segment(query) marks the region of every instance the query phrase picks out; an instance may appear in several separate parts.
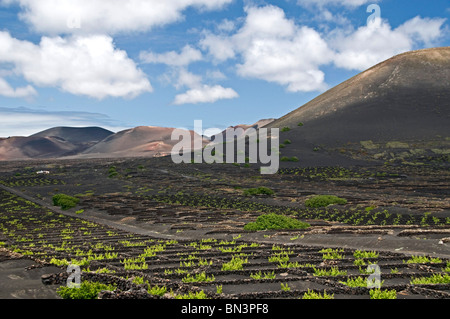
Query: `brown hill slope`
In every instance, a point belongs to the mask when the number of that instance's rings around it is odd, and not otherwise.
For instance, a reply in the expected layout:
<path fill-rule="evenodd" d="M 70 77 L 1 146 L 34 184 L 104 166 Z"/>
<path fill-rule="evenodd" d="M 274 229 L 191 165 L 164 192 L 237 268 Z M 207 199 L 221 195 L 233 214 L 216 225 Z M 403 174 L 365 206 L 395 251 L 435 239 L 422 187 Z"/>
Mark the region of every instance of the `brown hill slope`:
<path fill-rule="evenodd" d="M 32 159 L 45 158 L 56 158 L 76 154 L 83 151 L 114 133 L 102 128 L 94 127 L 82 128 L 56 127 L 35 134 L 28 137 L 13 137 L 0 140 L 0 160 Z"/>
<path fill-rule="evenodd" d="M 179 141 L 172 141 L 171 138 L 172 132 L 176 129 L 170 128 L 144 126 L 138 127 L 122 131 L 108 137 L 82 153 L 79 157 L 89 158 L 90 157 L 135 157 L 144 156 L 169 155 L 173 147 Z"/>

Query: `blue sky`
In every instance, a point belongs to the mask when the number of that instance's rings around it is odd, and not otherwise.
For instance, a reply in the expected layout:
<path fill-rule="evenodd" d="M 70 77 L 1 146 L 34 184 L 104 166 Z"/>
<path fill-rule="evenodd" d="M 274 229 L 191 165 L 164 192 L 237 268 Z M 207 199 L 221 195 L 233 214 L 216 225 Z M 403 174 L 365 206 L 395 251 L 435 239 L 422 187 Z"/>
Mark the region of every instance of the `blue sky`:
<path fill-rule="evenodd" d="M 402 52 L 418 49 L 450 45 L 450 5 L 447 0 L 420 1 L 416 0 L 282 0 L 274 1 L 252 0 L 108 0 L 0 0 L 0 136 L 26 136 L 53 126 L 100 126 L 116 131 L 142 125 L 193 129 L 194 120 L 203 120 L 204 128 L 225 128 L 231 125 L 254 123 L 261 119 L 280 117 L 304 104 L 323 92 L 374 65 Z M 375 5 L 374 10 L 368 11 L 369 5 Z"/>

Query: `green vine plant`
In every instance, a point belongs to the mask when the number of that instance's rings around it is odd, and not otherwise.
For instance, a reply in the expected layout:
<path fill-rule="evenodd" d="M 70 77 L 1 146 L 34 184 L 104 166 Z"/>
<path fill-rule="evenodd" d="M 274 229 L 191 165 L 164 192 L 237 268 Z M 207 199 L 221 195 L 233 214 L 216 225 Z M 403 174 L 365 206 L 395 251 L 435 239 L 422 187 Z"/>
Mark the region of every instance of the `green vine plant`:
<path fill-rule="evenodd" d="M 371 299 L 397 299 L 397 294 L 396 290 L 387 290 L 375 289 L 371 289 L 369 293 Z"/>
<path fill-rule="evenodd" d="M 315 267 L 313 267 L 314 275 L 315 276 L 343 276 L 347 275 L 347 271 L 343 270 L 339 270 L 339 268 L 337 267 L 332 267 L 329 269 L 318 269 Z"/>
<path fill-rule="evenodd" d="M 205 272 L 204 272 L 197 274 L 193 275 L 189 274 L 182 279 L 182 283 L 203 282 L 211 282 L 215 280 L 215 279 L 214 275 L 208 276 L 207 276 Z"/>
<path fill-rule="evenodd" d="M 248 263 L 248 258 L 241 258 L 238 256 L 233 256 L 231 260 L 229 262 L 222 264 L 222 271 L 226 271 L 241 270 L 243 269 L 243 265 L 247 263 Z"/>
<path fill-rule="evenodd" d="M 264 274 L 260 271 L 256 273 L 253 273 L 249 276 L 253 279 L 259 280 L 264 279 L 274 279 L 276 278 L 276 274 L 274 272 L 268 273 L 264 273 Z"/>
<path fill-rule="evenodd" d="M 61 296 L 64 299 L 97 299 L 99 293 L 104 290 L 113 291 L 117 289 L 115 285 L 108 285 L 97 282 L 83 281 L 80 286 L 81 287 L 75 288 L 71 288 L 66 286 L 62 286 L 57 290 L 57 294 Z"/>
<path fill-rule="evenodd" d="M 282 282 L 281 285 L 281 290 L 283 291 L 287 291 L 285 292 L 291 291 L 291 287 L 289 287 L 288 283 L 283 284 Z"/>
<path fill-rule="evenodd" d="M 312 291 L 309 288 L 308 291 L 303 295 L 302 299 L 334 299 L 334 294 L 329 294 L 325 291 L 323 294 Z"/>

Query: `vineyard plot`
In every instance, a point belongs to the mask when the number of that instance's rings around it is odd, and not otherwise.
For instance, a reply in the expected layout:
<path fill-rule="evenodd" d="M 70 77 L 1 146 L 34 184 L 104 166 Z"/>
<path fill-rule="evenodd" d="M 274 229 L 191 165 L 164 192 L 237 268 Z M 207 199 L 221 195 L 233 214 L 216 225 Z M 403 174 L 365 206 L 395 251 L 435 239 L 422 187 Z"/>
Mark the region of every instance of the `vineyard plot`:
<path fill-rule="evenodd" d="M 175 298 L 190 294 L 210 298 L 302 298 L 310 292 L 332 295 L 336 298 L 370 298 L 371 288 L 366 287 L 371 274 L 366 272 L 369 265 L 378 265 L 380 269 L 381 289 L 396 292 L 397 298 L 448 298 L 450 289 L 450 260 L 428 256 L 409 256 L 398 253 L 324 247 L 312 247 L 293 243 L 277 244 L 261 241 L 243 240 L 241 236 L 217 238 L 213 236 L 193 240 L 167 239 L 140 235 L 57 213 L 7 192 L 1 191 L 0 210 L 0 239 L 1 245 L 35 261 L 40 267 L 57 266 L 61 268 L 61 275 L 45 277 L 48 284 L 64 285 L 67 277 L 66 269 L 70 263 L 80 265 L 84 279 L 91 278 L 116 285 L 116 291 L 102 296 L 110 298 L 134 291 L 137 298 Z"/>

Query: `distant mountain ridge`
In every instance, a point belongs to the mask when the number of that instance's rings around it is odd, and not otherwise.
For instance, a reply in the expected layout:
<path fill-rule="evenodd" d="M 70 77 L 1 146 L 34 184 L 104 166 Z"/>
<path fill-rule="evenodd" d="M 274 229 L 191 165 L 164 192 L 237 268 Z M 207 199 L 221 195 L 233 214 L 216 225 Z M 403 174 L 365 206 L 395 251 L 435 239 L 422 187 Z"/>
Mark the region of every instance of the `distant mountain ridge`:
<path fill-rule="evenodd" d="M 113 157 L 155 156 L 160 156 L 169 155 L 173 147 L 179 141 L 172 141 L 171 137 L 175 128 L 170 128 L 146 126 L 141 126 L 122 131 L 108 137 L 81 153 L 77 155 L 84 158 L 108 156 Z M 203 143 L 207 143 L 209 141 L 201 137 L 196 133 L 190 131 L 191 135 L 202 139 Z"/>
<path fill-rule="evenodd" d="M 175 128 L 148 126 L 139 126 L 115 133 L 99 127 L 86 127 L 82 128 L 66 127 L 54 127 L 27 137 L 20 137 L 0 138 L 0 161 L 55 158 L 65 158 L 69 159 L 80 158 L 112 158 L 148 156 L 149 157 L 170 155 L 173 146 L 179 142 L 170 140 Z M 262 120 L 252 125 L 239 125 L 232 128 L 240 127 L 245 130 L 251 127 L 258 128 L 274 120 Z M 203 146 L 210 142 L 209 138 L 201 136 L 190 130 L 191 136 L 201 138 Z"/>
<path fill-rule="evenodd" d="M 35 159 L 58 158 L 109 158 L 151 156 L 159 156 L 168 155 L 177 141 L 171 141 L 171 135 L 175 128 L 167 128 L 142 126 L 115 133 L 105 129 L 98 127 L 72 128 L 74 127 L 59 127 L 51 128 L 27 137 L 13 137 L 0 139 L 0 160 L 20 160 Z"/>
<path fill-rule="evenodd" d="M 0 160 L 7 160 L 45 158 L 55 158 L 78 154 L 84 151 L 114 133 L 105 129 L 97 127 L 78 128 L 68 127 L 56 127 L 35 134 L 28 137 L 12 137 L 0 140 Z"/>
<path fill-rule="evenodd" d="M 88 127 L 84 128 L 66 127 L 55 127 L 35 134 L 30 137 L 52 137 L 60 139 L 75 144 L 97 143 L 114 134 L 114 132 L 98 127 Z"/>

